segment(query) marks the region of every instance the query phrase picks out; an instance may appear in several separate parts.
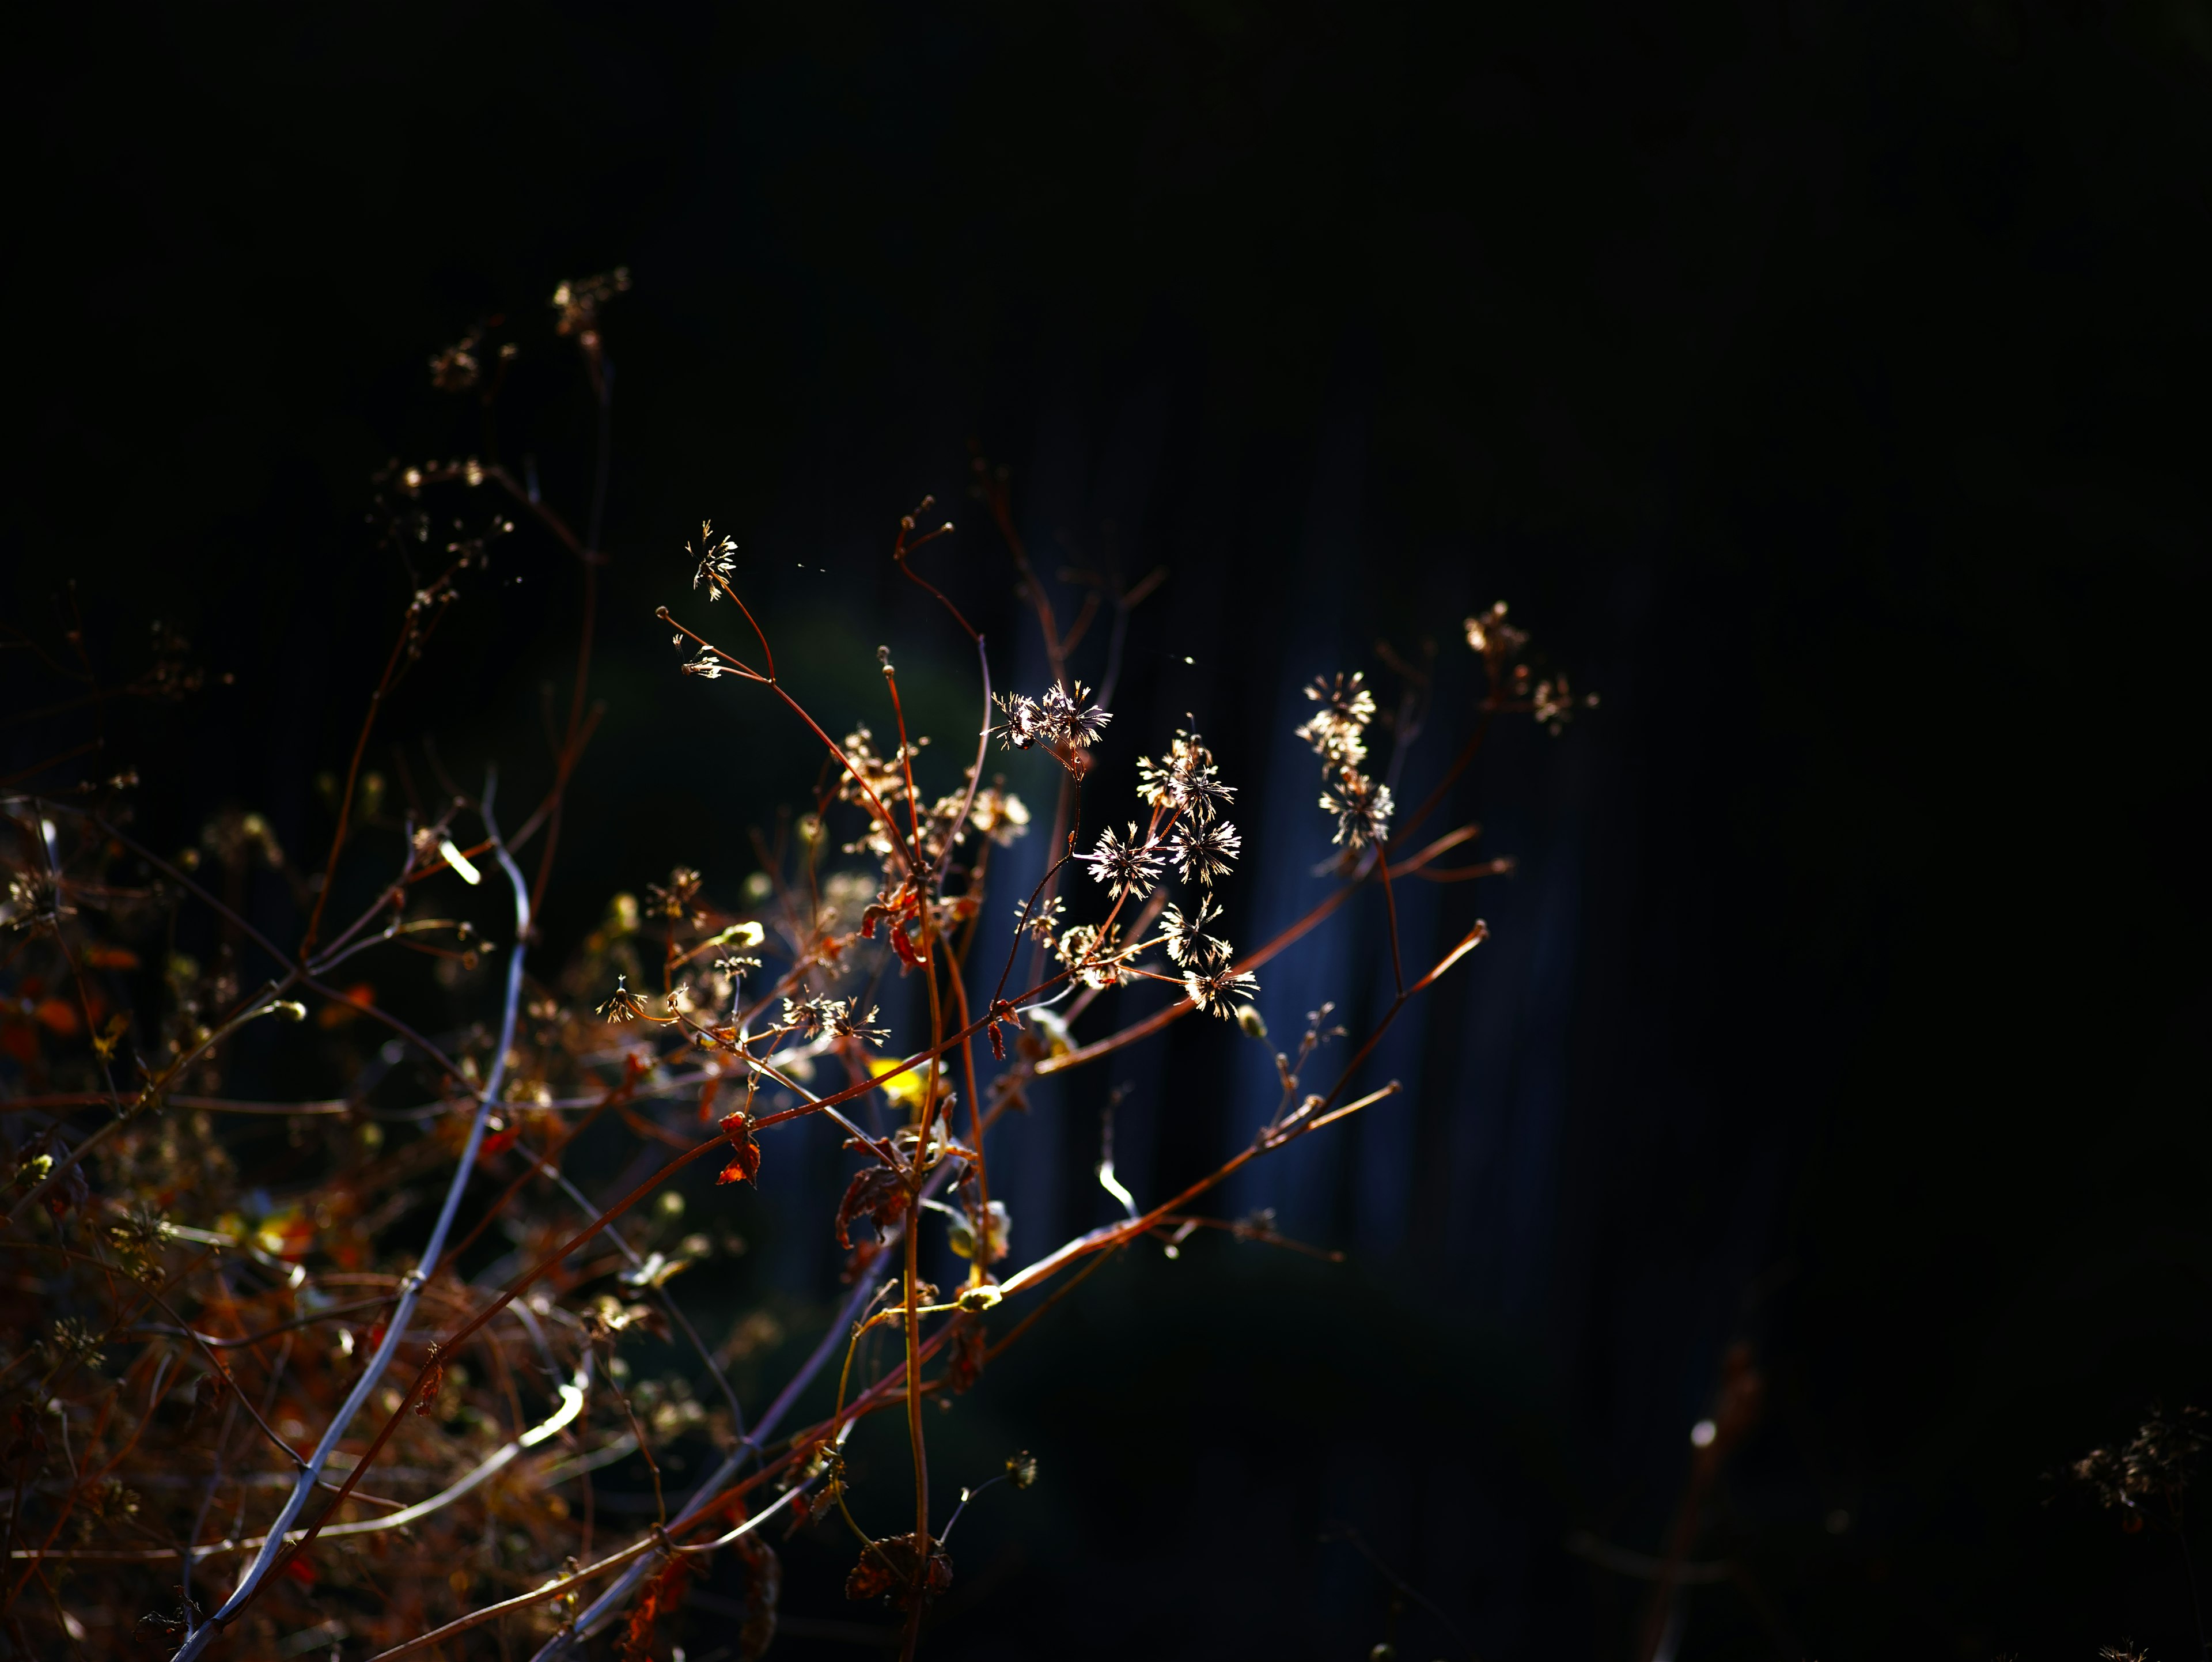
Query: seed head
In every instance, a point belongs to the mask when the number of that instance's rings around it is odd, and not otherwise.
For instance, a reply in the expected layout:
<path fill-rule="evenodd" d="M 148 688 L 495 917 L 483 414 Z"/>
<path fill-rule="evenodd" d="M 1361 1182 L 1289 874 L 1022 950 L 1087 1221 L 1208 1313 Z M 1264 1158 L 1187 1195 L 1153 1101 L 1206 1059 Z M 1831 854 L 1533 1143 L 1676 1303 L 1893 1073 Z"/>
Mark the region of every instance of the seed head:
<path fill-rule="evenodd" d="M 1338 818 L 1338 831 L 1331 842 L 1357 849 L 1383 838 L 1395 806 L 1389 788 L 1347 764 L 1338 770 L 1334 794 L 1324 793 L 1320 799 L 1320 807 Z"/>
<path fill-rule="evenodd" d="M 1358 765 L 1367 755 L 1364 731 L 1375 715 L 1376 704 L 1371 692 L 1364 685 L 1364 674 L 1357 672 L 1347 677 L 1340 673 L 1332 680 L 1319 677 L 1305 689 L 1305 697 L 1320 706 L 1306 722 L 1295 728 L 1293 733 L 1334 766 Z"/>
<path fill-rule="evenodd" d="M 1235 789 L 1218 780 L 1212 754 L 1195 732 L 1177 731 L 1168 754 L 1159 758 L 1139 758 L 1139 797 L 1151 807 L 1170 809 L 1197 823 L 1211 822 L 1219 807 L 1233 799 Z"/>
<path fill-rule="evenodd" d="M 1168 858 L 1177 866 L 1178 874 L 1185 882 L 1194 880 L 1208 887 L 1215 877 L 1227 874 L 1241 848 L 1241 837 L 1234 825 L 1224 819 L 1188 823 L 1173 835 L 1165 844 Z"/>
<path fill-rule="evenodd" d="M 720 588 L 712 580 L 718 578 L 726 581 L 732 575 L 738 546 L 733 539 L 726 535 L 718 540 L 713 537 L 711 522 L 702 521 L 698 544 L 686 544 L 686 552 L 696 561 L 693 586 L 696 590 L 703 582 L 709 585 L 710 600 L 719 598 Z"/>
<path fill-rule="evenodd" d="M 1164 945 L 1170 959 L 1179 965 L 1202 969 L 1227 960 L 1234 952 L 1228 941 L 1204 934 L 1206 927 L 1221 918 L 1221 908 L 1208 897 L 1201 897 L 1199 905 L 1188 916 L 1175 905 L 1170 905 L 1162 913 L 1161 926 Z"/>
<path fill-rule="evenodd" d="M 1104 830 L 1092 852 L 1082 856 L 1096 881 L 1108 885 L 1117 896 L 1148 894 L 1159 875 L 1163 861 L 1158 844 L 1145 840 L 1133 822 L 1126 840 L 1116 836 L 1110 826 Z"/>
<path fill-rule="evenodd" d="M 1237 1007 L 1256 995 L 1261 989 L 1255 976 L 1237 972 L 1225 962 L 1205 971 L 1186 971 L 1183 979 L 1187 995 L 1198 1009 L 1228 1020 L 1236 1019 Z"/>
<path fill-rule="evenodd" d="M 625 976 L 618 975 L 617 989 L 608 1000 L 597 1008 L 597 1013 L 611 1024 L 626 1022 L 635 1019 L 647 1009 L 647 1001 L 644 997 L 627 989 Z"/>
<path fill-rule="evenodd" d="M 1036 700 L 1018 693 L 999 695 L 996 700 L 1007 719 L 998 729 L 1003 745 L 1012 749 L 1026 749 L 1040 745 L 1068 760 L 1063 752 L 1085 750 L 1100 738 L 1111 717 L 1109 712 L 1085 703 L 1091 691 L 1079 680 L 1071 688 L 1054 683 Z"/>

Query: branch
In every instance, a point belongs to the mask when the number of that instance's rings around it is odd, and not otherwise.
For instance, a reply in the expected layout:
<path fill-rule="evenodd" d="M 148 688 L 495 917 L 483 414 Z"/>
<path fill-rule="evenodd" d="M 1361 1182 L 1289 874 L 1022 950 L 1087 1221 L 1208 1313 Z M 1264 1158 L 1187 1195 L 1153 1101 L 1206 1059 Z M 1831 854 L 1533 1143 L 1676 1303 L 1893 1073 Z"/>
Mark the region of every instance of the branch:
<path fill-rule="evenodd" d="M 314 1490 L 319 1476 L 372 1391 L 377 1386 L 403 1338 L 422 1288 L 437 1266 L 480 1148 L 493 1101 L 498 1098 L 518 1018 L 531 918 L 529 892 L 521 873 L 498 837 L 489 782 L 481 811 L 500 863 L 514 889 L 517 934 L 510 959 L 501 1027 L 491 1068 L 437 1221 L 416 1269 L 406 1276 L 381 1342 L 319 1441 L 256 1555 L 232 1593 L 208 1622 L 189 1635 L 173 1662 L 193 1662 L 255 1596 L 284 1545 L 285 1534 Z M 368 1466 L 364 1458 L 349 1480 L 348 1489 Z"/>

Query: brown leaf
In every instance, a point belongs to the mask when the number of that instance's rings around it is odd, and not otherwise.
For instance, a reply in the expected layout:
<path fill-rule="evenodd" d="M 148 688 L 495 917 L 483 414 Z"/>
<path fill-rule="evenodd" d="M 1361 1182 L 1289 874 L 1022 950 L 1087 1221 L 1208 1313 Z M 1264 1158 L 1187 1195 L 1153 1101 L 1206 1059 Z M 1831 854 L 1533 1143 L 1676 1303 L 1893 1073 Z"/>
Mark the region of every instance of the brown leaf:
<path fill-rule="evenodd" d="M 952 1336 L 946 1377 L 951 1389 L 955 1394 L 963 1394 L 976 1384 L 984 1367 L 988 1346 L 981 1320 L 971 1318 L 962 1324 Z"/>
<path fill-rule="evenodd" d="M 228 1381 L 219 1373 L 211 1371 L 202 1375 L 194 1389 L 183 1431 L 185 1436 L 191 1437 L 212 1422 L 228 1391 Z"/>
<path fill-rule="evenodd" d="M 733 1158 L 717 1177 L 717 1185 L 742 1180 L 757 1184 L 762 1154 L 753 1136 L 753 1122 L 748 1114 L 739 1110 L 720 1121 L 720 1129 L 733 1148 Z"/>
<path fill-rule="evenodd" d="M 428 1365 L 428 1369 L 416 1390 L 414 1411 L 418 1416 L 428 1417 L 434 1413 L 443 1388 L 445 1370 L 442 1361 L 437 1360 L 437 1348 L 433 1345 Z"/>
<path fill-rule="evenodd" d="M 885 1166 L 878 1165 L 866 1168 L 854 1176 L 840 1204 L 836 1217 L 836 1233 L 841 1245 L 849 1249 L 854 1245 L 848 1233 L 853 1222 L 865 1216 L 871 1223 L 880 1243 L 885 1227 L 905 1212 L 910 1198 L 900 1173 Z"/>
<path fill-rule="evenodd" d="M 917 1551 L 911 1533 L 876 1541 L 863 1550 L 860 1559 L 847 1578 L 845 1590 L 848 1599 L 862 1600 L 880 1597 L 889 1598 L 896 1609 L 913 1609 L 918 1592 L 924 1602 L 940 1595 L 952 1585 L 952 1563 L 948 1555 L 933 1546 L 929 1554 L 926 1583 L 917 1591 Z"/>
<path fill-rule="evenodd" d="M 739 1662 L 757 1662 L 768 1650 L 775 1635 L 780 1602 L 781 1573 L 780 1561 L 772 1547 L 757 1532 L 740 1537 L 735 1549 L 742 1562 L 747 1615 L 738 1632 L 737 1649 Z"/>

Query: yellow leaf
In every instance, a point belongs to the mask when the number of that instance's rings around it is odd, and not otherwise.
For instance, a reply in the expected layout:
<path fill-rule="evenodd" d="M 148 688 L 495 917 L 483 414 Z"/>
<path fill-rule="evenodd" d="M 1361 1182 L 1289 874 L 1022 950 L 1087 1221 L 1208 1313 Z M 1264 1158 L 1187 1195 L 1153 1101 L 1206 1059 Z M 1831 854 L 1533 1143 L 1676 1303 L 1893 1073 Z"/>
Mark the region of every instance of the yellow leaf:
<path fill-rule="evenodd" d="M 929 1065 L 925 1062 L 888 1078 L 883 1078 L 902 1065 L 899 1059 L 872 1056 L 868 1060 L 872 1074 L 882 1081 L 881 1088 L 895 1101 L 910 1110 L 921 1105 Z M 940 1058 L 936 1093 L 939 1099 L 951 1094 L 952 1087 Z"/>

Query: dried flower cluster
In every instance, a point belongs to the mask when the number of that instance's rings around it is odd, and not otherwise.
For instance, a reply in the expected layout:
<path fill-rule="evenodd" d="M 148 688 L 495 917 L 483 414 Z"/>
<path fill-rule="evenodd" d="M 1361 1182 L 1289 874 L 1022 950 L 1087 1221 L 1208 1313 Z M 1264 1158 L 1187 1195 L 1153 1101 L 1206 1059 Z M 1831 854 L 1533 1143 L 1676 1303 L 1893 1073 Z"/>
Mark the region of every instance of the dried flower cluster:
<path fill-rule="evenodd" d="M 2097 1448 L 2071 1465 L 2072 1476 L 2089 1488 L 2105 1507 L 2119 1510 L 2129 1529 L 2141 1529 L 2143 1507 L 2154 1503 L 2176 1518 L 2201 1458 L 2212 1448 L 2212 1416 L 2191 1405 L 2177 1411 L 2154 1410 L 2126 1444 L 2112 1449 Z"/>
<path fill-rule="evenodd" d="M 1294 731 L 1322 758 L 1325 788 L 1319 805 L 1338 820 L 1334 843 L 1358 851 L 1384 838 L 1394 807 L 1390 788 L 1361 770 L 1368 755 L 1364 732 L 1376 712 L 1375 701 L 1358 672 L 1348 677 L 1319 678 L 1305 689 L 1307 697 L 1318 706 L 1313 715 Z"/>
<path fill-rule="evenodd" d="M 1173 1256 L 1201 1227 L 1218 1239 L 1309 1251 L 1268 1217 L 1206 1215 L 1204 1198 L 1248 1162 L 1378 1101 L 1358 1074 L 1375 1035 L 1320 1089 L 1299 1084 L 1333 1028 L 1316 1012 L 1295 1058 L 1279 1056 L 1283 1109 L 1245 1150 L 1166 1197 L 1097 1166 L 1115 1223 L 1049 1245 L 1015 1268 L 1019 1220 L 993 1194 L 990 1152 L 1017 1131 L 1039 1080 L 1113 1055 L 1194 1010 L 1264 1040 L 1256 967 L 1396 872 L 1442 880 L 1436 857 L 1474 834 L 1448 831 L 1423 849 L 1392 846 L 1394 804 L 1369 771 L 1375 700 L 1359 673 L 1316 681 L 1299 729 L 1321 758 L 1346 863 L 1328 900 L 1242 957 L 1223 926 L 1244 839 L 1226 815 L 1237 794 L 1194 725 L 1135 764 L 1138 815 L 1077 849 L 1086 784 L 1101 762 L 1111 717 L 1069 671 L 1092 612 L 1112 607 L 1117 627 L 1099 680 L 1117 685 L 1123 624 L 1163 578 L 1098 580 L 1080 621 L 1064 627 L 1018 539 L 1003 476 L 978 467 L 1022 593 L 1040 614 L 1051 678 L 1036 695 L 993 692 L 981 637 L 914 558 L 916 514 L 902 519 L 891 551 L 949 642 L 965 634 L 984 719 L 974 753 L 934 767 L 880 653 L 883 707 L 825 726 L 780 680 L 737 542 L 702 524 L 688 569 L 744 637 L 719 644 L 662 610 L 685 669 L 722 687 L 690 692 L 684 720 L 801 722 L 821 742 L 823 772 L 813 798 L 727 870 L 714 849 L 642 892 L 615 892 L 564 963 L 536 925 L 594 720 L 580 685 L 557 734 L 554 783 L 519 808 L 444 779 L 427 747 L 391 777 L 367 765 L 392 685 L 435 659 L 440 625 L 515 534 L 586 569 L 600 557 L 539 491 L 493 460 L 393 465 L 375 483 L 384 548 L 405 564 L 395 644 L 346 769 L 319 782 L 330 848 L 304 865 L 252 813 L 218 816 L 181 851 L 142 836 L 129 775 L 0 795 L 0 1154 L 12 1184 L 1 1242 L 17 1274 L 0 1297 L 0 1642 L 13 1654 L 577 1655 L 595 1634 L 627 1658 L 661 1655 L 703 1576 L 743 1601 L 721 1623 L 728 1654 L 758 1657 L 773 1639 L 781 1586 L 776 1539 L 846 1540 L 852 1598 L 901 1622 L 910 1654 L 923 1611 L 956 1581 L 950 1519 L 932 1516 L 927 1484 L 843 1453 L 857 1426 L 879 1415 L 927 1470 L 925 1403 L 985 1388 L 987 1363 L 1073 1266 L 1152 1242 Z M 742 1311 L 725 1337 L 702 1330 L 686 1270 L 731 1259 L 753 1189 L 798 1181 L 777 1157 L 784 1128 L 820 1116 L 839 1128 L 849 1168 L 819 1227 L 847 1251 L 848 1294 L 803 1360 L 780 1378 L 760 1372 L 789 1312 Z M 602 342 L 625 272 L 562 285 L 551 332 L 572 344 L 595 399 L 610 397 Z M 513 343 L 494 348 L 489 324 L 434 356 L 429 378 L 480 395 L 489 421 Z M 1488 709 L 1521 708 L 1554 725 L 1566 691 L 1514 692 L 1502 610 L 1472 639 L 1492 673 Z M 988 905 L 994 857 L 1049 813 L 1042 881 Z M 986 775 L 990 739 L 1059 764 L 1039 807 Z M 183 697 L 201 674 L 158 642 L 138 695 Z M 1102 1032 L 1097 998 L 1158 983 L 1158 1009 Z M 925 1014 L 898 1029 L 881 1020 L 886 977 L 908 977 Z M 811 1422 L 787 1422 L 808 1384 L 835 1379 L 834 1407 Z M 321 1094 L 257 1098 L 242 1081 L 319 1076 Z M 1479 924 L 1402 994 L 1376 1029 L 1481 938 Z M 1444 798 L 1465 754 L 1394 835 L 1403 839 Z M 994 954 L 981 930 L 1013 912 L 1018 951 Z M 1037 1464 L 1025 1452 L 961 1507 L 999 1482 L 1025 1488 Z M 956 1265 L 946 1290 L 923 1278 L 923 1253 Z M 684 1170 L 714 1173 L 688 1205 Z"/>
<path fill-rule="evenodd" d="M 1070 686 L 1055 681 L 1038 699 L 1015 693 L 1000 697 L 996 702 L 1006 720 L 997 730 L 1004 746 L 1011 751 L 1042 747 L 1079 781 L 1090 768 L 1089 748 L 1099 740 L 1111 718 L 1110 713 L 1089 703 L 1089 691 L 1079 680 Z"/>
<path fill-rule="evenodd" d="M 1484 659 L 1492 690 L 1492 708 L 1525 710 L 1555 737 L 1560 734 L 1576 710 L 1597 707 L 1597 695 L 1575 695 L 1564 672 L 1540 678 L 1522 658 L 1530 642 L 1527 633 L 1506 622 L 1508 609 L 1504 601 L 1498 601 L 1484 613 L 1467 618 L 1462 627 L 1469 647 Z"/>

